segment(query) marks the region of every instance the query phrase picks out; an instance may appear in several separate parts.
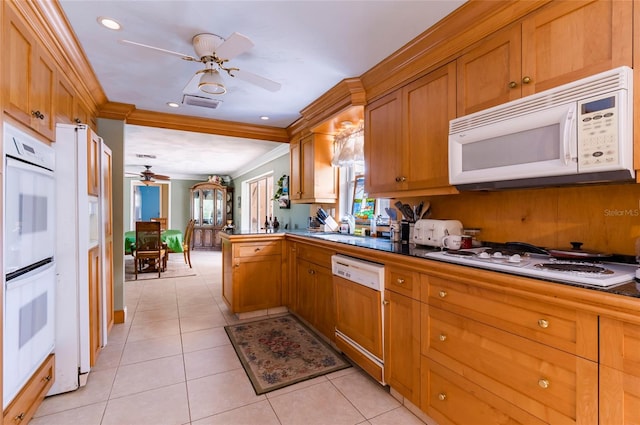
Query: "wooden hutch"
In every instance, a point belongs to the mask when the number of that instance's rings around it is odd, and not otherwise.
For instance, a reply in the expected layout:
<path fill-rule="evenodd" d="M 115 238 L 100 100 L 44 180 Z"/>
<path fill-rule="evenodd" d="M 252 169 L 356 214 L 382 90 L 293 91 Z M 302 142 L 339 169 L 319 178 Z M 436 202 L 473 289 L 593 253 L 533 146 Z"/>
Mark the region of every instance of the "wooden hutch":
<path fill-rule="evenodd" d="M 194 250 L 221 250 L 221 242 L 219 234 L 227 224 L 227 220 L 232 220 L 232 193 L 233 189 L 222 184 L 207 181 L 207 182 L 198 183 L 191 187 L 191 216 L 195 221 L 194 229 L 192 239 Z"/>

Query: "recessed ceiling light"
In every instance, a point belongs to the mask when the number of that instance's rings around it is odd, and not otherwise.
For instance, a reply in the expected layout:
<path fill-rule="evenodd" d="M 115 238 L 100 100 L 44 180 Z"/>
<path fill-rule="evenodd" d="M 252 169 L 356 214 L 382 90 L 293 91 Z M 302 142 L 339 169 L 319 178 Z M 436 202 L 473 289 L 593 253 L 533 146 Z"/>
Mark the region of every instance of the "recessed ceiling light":
<path fill-rule="evenodd" d="M 104 17 L 98 17 L 97 21 L 103 26 L 109 29 L 114 30 L 119 30 L 121 29 L 121 25 L 116 21 L 110 18 Z"/>
<path fill-rule="evenodd" d="M 170 107 L 174 108 L 178 108 L 179 106 L 179 104 L 175 102 L 167 102 L 166 104 Z"/>
<path fill-rule="evenodd" d="M 269 117 L 267 116 L 261 116 L 260 119 L 263 120 L 269 120 Z"/>

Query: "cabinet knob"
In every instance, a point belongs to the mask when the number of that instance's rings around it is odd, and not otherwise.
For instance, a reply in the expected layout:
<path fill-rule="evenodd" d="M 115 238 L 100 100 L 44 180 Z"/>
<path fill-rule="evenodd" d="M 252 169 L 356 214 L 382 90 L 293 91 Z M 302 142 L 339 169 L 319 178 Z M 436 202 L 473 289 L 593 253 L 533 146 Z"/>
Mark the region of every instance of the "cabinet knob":
<path fill-rule="evenodd" d="M 82 123 L 83 122 L 79 119 L 81 118 L 75 118 L 73 121 L 78 124 Z"/>
<path fill-rule="evenodd" d="M 405 281 L 405 280 L 401 278 L 396 278 L 398 279 L 396 281 L 398 285 L 403 285 Z"/>
<path fill-rule="evenodd" d="M 385 306 L 390 304 L 391 303 L 387 300 L 383 300 L 382 302 L 383 306 L 384 304 Z"/>
<path fill-rule="evenodd" d="M 439 393 L 438 395 L 438 399 L 441 401 L 445 401 L 447 397 L 446 393 Z"/>
<path fill-rule="evenodd" d="M 20 413 L 20 414 L 14 417 L 14 421 L 18 423 L 20 422 L 25 418 L 26 414 L 23 412 Z"/>
<path fill-rule="evenodd" d="M 447 292 L 443 290 L 440 290 L 438 294 L 440 298 L 445 298 L 447 296 Z"/>
<path fill-rule="evenodd" d="M 47 376 L 43 378 L 43 381 L 49 382 L 52 378 L 51 375 L 47 375 Z"/>
<path fill-rule="evenodd" d="M 406 181 L 406 177 L 404 176 L 399 176 L 395 178 L 395 181 L 398 182 L 404 182 Z"/>
<path fill-rule="evenodd" d="M 522 78 L 522 83 L 525 84 L 529 84 L 532 80 L 529 76 L 526 76 Z"/>
<path fill-rule="evenodd" d="M 509 88 L 513 88 L 512 89 L 517 87 L 517 83 L 515 81 L 511 81 L 510 83 L 509 81 Z"/>
<path fill-rule="evenodd" d="M 256 247 L 258 248 L 255 248 L 254 252 L 259 252 L 260 250 L 260 248 Z"/>
<path fill-rule="evenodd" d="M 439 340 L 442 342 L 446 341 L 447 337 L 445 334 L 440 334 L 439 336 Z"/>
<path fill-rule="evenodd" d="M 310 270 L 309 268 L 308 273 L 312 275 L 315 274 L 315 270 L 311 269 Z"/>
<path fill-rule="evenodd" d="M 35 111 L 31 111 L 31 115 L 36 118 L 42 120 L 44 120 L 45 117 L 40 111 L 36 110 Z"/>
<path fill-rule="evenodd" d="M 547 320 L 543 319 L 539 319 L 538 322 L 537 321 L 539 327 L 545 329 L 549 327 L 549 322 Z"/>
<path fill-rule="evenodd" d="M 545 389 L 549 388 L 550 384 L 550 382 L 546 379 L 543 378 L 538 381 L 538 385 L 542 388 Z"/>

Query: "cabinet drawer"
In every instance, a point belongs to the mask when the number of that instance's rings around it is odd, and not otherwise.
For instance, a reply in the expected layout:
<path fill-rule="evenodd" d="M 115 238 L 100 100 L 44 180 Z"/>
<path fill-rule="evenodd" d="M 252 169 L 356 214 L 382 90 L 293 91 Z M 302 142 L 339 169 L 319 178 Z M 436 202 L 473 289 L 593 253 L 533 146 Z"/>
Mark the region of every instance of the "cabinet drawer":
<path fill-rule="evenodd" d="M 596 315 L 529 298 L 511 294 L 506 291 L 500 291 L 427 275 L 422 275 L 423 286 L 422 301 L 434 306 L 459 314 L 524 337 L 594 361 L 598 360 L 598 319 Z"/>
<path fill-rule="evenodd" d="M 324 248 L 320 248 L 305 244 L 298 243 L 296 249 L 297 257 L 318 265 L 331 269 L 331 256 L 335 253 L 331 250 Z"/>
<path fill-rule="evenodd" d="M 467 380 L 461 376 L 422 355 L 421 367 L 422 389 L 421 409 L 442 425 L 455 424 L 511 425 L 521 424 L 526 425 L 542 425 L 546 423 L 503 399 L 494 395 L 485 389 Z"/>
<path fill-rule="evenodd" d="M 281 241 L 267 241 L 263 242 L 249 242 L 234 244 L 234 257 L 238 258 L 242 258 L 259 256 L 280 255 L 281 253 Z"/>
<path fill-rule="evenodd" d="M 596 363 L 458 315 L 428 306 L 427 325 L 422 327 L 422 354 L 456 371 L 478 385 L 524 409 L 535 416 L 553 424 L 564 423 L 588 424 L 597 423 L 598 377 L 598 367 Z"/>
<path fill-rule="evenodd" d="M 600 362 L 604 365 L 640 377 L 640 325 L 633 324 L 605 317 L 600 317 Z"/>
<path fill-rule="evenodd" d="M 3 425 L 14 425 L 22 423 L 28 423 L 44 398 L 54 381 L 54 355 L 50 354 L 33 376 L 4 411 L 3 420 Z"/>
<path fill-rule="evenodd" d="M 420 282 L 418 273 L 408 270 L 396 267 L 391 267 L 387 266 L 386 269 L 385 284 L 385 288 L 389 290 L 418 300 L 420 296 Z"/>

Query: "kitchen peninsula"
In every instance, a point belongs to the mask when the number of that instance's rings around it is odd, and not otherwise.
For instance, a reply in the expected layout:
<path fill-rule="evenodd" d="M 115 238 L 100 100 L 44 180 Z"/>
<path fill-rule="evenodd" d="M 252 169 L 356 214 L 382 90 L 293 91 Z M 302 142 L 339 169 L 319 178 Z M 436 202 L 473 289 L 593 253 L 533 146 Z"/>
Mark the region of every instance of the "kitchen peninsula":
<path fill-rule="evenodd" d="M 434 251 L 417 246 L 392 243 L 383 239 L 300 231 L 271 234 L 222 234 L 223 253 L 241 254 L 232 264 L 225 260 L 223 288 L 242 290 L 243 265 L 241 252 L 257 251 L 282 268 L 270 266 L 268 274 L 261 272 L 261 291 L 271 295 L 269 308 L 276 307 L 278 290 L 281 305 L 304 319 L 329 340 L 334 340 L 331 330 L 333 293 L 330 283 L 330 256 L 336 253 L 385 265 L 384 311 L 385 381 L 405 404 L 437 420 L 438 424 L 475 422 L 492 423 L 494 417 L 506 415 L 517 423 L 598 423 L 598 415 L 613 418 L 620 417 L 623 392 L 635 387 L 640 380 L 639 355 L 628 349 L 640 339 L 640 317 L 637 312 L 640 285 L 633 281 L 609 289 L 554 282 L 428 259 L 424 254 Z M 304 275 L 314 276 L 316 303 L 311 316 L 305 305 L 309 281 Z M 242 294 L 223 294 L 234 299 Z M 227 285 L 232 275 L 235 279 L 232 286 Z M 324 292 L 317 292 L 324 285 Z"/>

